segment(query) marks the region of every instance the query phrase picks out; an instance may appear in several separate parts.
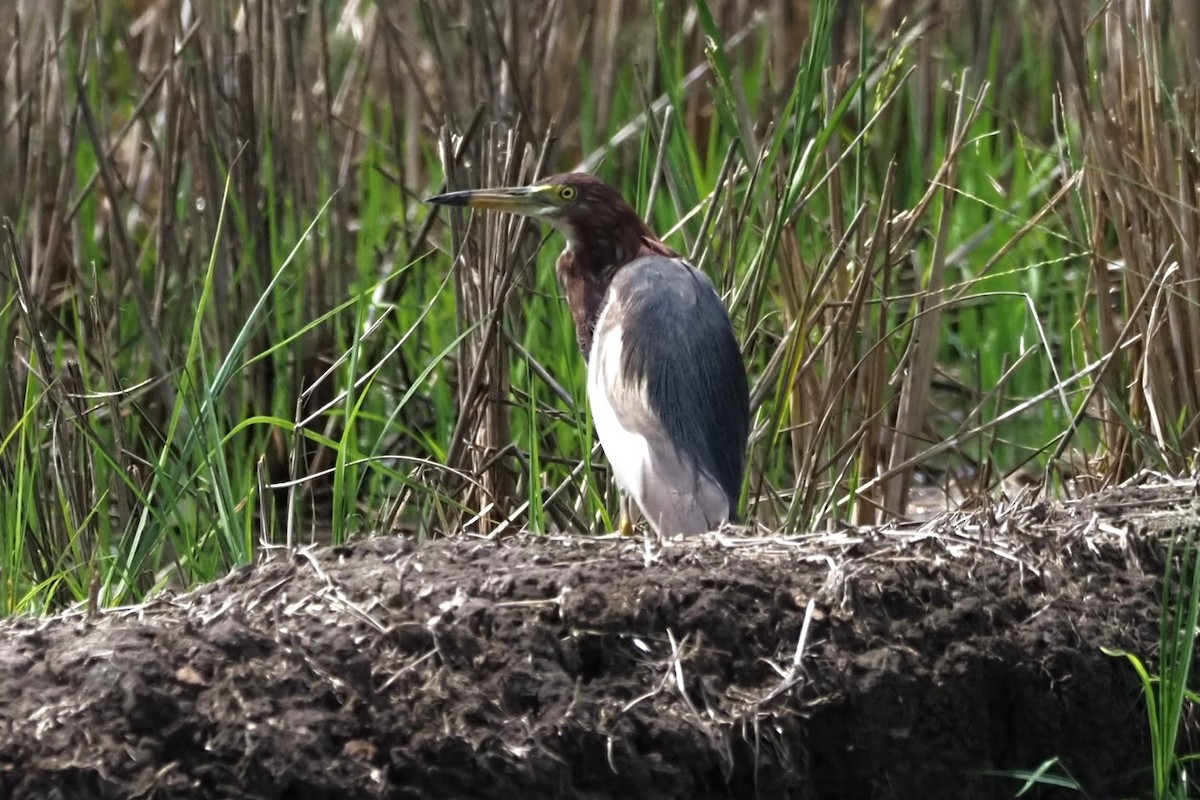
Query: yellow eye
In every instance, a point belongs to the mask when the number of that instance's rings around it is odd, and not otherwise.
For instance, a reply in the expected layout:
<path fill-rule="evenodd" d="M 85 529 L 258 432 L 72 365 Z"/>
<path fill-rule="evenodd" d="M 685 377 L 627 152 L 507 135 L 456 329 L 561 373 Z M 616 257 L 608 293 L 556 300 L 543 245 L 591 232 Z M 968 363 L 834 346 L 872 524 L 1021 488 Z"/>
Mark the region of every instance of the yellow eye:
<path fill-rule="evenodd" d="M 574 186 L 566 185 L 559 188 L 559 198 L 564 201 L 570 201 L 576 198 L 577 194 L 577 190 Z"/>

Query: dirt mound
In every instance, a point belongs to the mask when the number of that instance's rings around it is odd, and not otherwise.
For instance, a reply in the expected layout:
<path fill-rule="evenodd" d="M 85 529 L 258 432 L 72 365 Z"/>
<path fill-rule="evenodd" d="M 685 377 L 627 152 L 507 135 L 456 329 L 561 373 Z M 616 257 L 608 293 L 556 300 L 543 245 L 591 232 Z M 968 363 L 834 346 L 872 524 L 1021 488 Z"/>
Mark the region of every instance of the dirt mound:
<path fill-rule="evenodd" d="M 83 616 L 0 622 L 0 797 L 360 798 L 565 797 L 594 798 L 1008 798 L 1019 784 L 988 772 L 1035 766 L 1056 755 L 1095 799 L 1137 794 L 1148 785 L 1145 726 L 1138 686 L 1128 664 L 1099 652 L 1102 645 L 1153 655 L 1160 546 L 1154 536 L 1097 504 L 961 515 L 923 527 L 769 541 L 709 538 L 681 543 L 525 537 L 500 543 L 464 537 L 421 545 L 390 537 L 271 558 L 193 593 L 88 620 Z M 1166 507 L 1188 506 L 1191 489 L 1178 487 Z"/>

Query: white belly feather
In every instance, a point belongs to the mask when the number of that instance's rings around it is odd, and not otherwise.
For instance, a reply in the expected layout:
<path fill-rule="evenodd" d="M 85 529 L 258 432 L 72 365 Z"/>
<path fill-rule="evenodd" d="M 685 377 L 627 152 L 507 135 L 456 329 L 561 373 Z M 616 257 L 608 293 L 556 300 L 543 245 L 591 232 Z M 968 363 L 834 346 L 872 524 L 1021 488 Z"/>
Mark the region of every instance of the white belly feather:
<path fill-rule="evenodd" d="M 589 358 L 588 375 L 588 396 L 594 423 L 603 450 L 620 488 L 634 499 L 639 507 L 643 506 L 642 492 L 650 461 L 649 444 L 645 437 L 624 427 L 615 412 L 609 397 L 610 387 L 617 385 L 623 344 L 619 326 L 605 327 L 604 312 L 596 324 L 596 331 L 605 330 L 605 336 L 594 336 Z"/>

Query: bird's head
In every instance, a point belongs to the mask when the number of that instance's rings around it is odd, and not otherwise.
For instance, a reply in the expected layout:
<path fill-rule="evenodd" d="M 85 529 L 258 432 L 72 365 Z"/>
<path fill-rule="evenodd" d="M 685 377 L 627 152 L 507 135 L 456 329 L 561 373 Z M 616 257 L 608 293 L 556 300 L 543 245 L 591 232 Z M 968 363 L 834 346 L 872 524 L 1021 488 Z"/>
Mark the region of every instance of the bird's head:
<path fill-rule="evenodd" d="M 572 251 L 604 249 L 625 249 L 628 242 L 638 242 L 642 236 L 653 236 L 633 209 L 618 192 L 599 179 L 584 173 L 567 173 L 549 177 L 529 186 L 458 191 L 430 197 L 425 202 L 436 204 L 494 210 L 534 217 L 546 221 L 565 235 Z"/>

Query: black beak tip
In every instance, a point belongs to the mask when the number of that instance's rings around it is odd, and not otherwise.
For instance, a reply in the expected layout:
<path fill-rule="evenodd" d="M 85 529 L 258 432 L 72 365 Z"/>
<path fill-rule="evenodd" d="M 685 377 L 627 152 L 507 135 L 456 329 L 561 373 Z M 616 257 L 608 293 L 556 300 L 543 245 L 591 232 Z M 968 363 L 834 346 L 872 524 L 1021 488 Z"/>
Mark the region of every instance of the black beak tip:
<path fill-rule="evenodd" d="M 423 203 L 428 204 L 451 206 L 466 206 L 468 198 L 459 193 L 449 193 L 429 197 L 423 200 Z"/>

